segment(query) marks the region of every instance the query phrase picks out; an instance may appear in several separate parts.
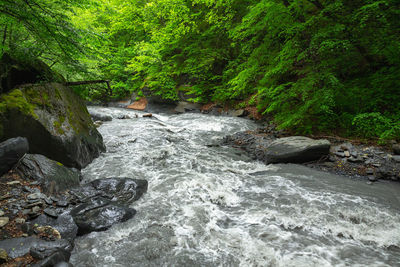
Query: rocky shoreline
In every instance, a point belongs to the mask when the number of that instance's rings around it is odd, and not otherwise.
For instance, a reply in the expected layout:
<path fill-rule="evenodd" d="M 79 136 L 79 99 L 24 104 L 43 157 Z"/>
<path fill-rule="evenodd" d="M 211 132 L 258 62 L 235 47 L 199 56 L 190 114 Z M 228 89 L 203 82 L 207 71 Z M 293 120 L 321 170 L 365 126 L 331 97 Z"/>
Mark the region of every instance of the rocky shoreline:
<path fill-rule="evenodd" d="M 344 141 L 340 138 L 330 137 L 328 141 L 330 145 L 328 150 L 323 154 L 316 154 L 316 159 L 310 159 L 306 157 L 301 153 L 297 155 L 299 160 L 283 161 L 276 161 L 284 163 L 299 163 L 309 167 L 335 174 L 351 177 L 365 178 L 369 184 L 381 180 L 400 181 L 400 152 L 397 144 L 394 144 L 392 151 L 379 147 L 352 143 L 348 140 Z M 229 145 L 240 149 L 248 153 L 251 158 L 262 161 L 267 164 L 272 163 L 265 158 L 271 149 L 271 145 L 278 140 L 286 138 L 290 136 L 287 132 L 276 130 L 272 124 L 267 126 L 262 127 L 255 131 L 240 132 L 226 137 L 223 141 L 223 145 Z"/>
<path fill-rule="evenodd" d="M 68 263 L 74 244 L 74 239 L 78 236 L 87 234 L 94 231 L 102 231 L 106 230 L 116 223 L 123 222 L 131 218 L 136 214 L 136 210 L 130 207 L 131 203 L 139 199 L 147 190 L 147 180 L 124 178 L 111 178 L 99 179 L 83 184 L 78 180 L 69 178 L 76 172 L 68 168 L 55 163 L 59 167 L 51 166 L 52 161 L 40 155 L 27 154 L 21 158 L 13 169 L 1 177 L 0 186 L 0 264 L 7 266 L 73 266 Z M 26 168 L 26 162 L 35 160 L 36 169 Z M 58 173 L 58 180 L 52 180 L 51 173 Z M 64 170 L 64 176 L 59 170 Z M 59 188 L 56 190 L 48 190 L 52 188 Z"/>

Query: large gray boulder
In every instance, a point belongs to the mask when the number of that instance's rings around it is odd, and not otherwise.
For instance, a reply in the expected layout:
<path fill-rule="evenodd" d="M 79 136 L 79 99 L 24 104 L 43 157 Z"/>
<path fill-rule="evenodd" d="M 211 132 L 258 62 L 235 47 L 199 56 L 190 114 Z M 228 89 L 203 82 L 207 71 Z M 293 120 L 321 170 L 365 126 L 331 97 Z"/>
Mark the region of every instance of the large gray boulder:
<path fill-rule="evenodd" d="M 80 178 L 80 172 L 76 170 L 70 169 L 64 166 L 60 163 L 49 159 L 42 155 L 34 154 L 28 154 L 23 157 L 15 167 L 15 171 L 22 177 L 40 182 L 41 185 L 44 192 L 48 194 L 57 194 L 73 187 L 79 186 Z"/>
<path fill-rule="evenodd" d="M 266 147 L 264 155 L 264 159 L 266 163 L 301 163 L 320 159 L 323 156 L 328 155 L 330 147 L 330 143 L 327 139 L 315 140 L 307 137 L 299 136 L 294 136 L 290 137 L 281 138 L 277 139 L 271 143 Z"/>
<path fill-rule="evenodd" d="M 48 84 L 27 85 L 21 88 L 13 90 L 7 94 L 0 96 L 0 142 L 12 137 L 19 136 L 25 137 L 29 140 L 30 153 L 41 154 L 59 162 L 69 167 L 74 167 L 80 169 L 86 166 L 105 149 L 102 138 L 92 121 L 87 109 L 84 103 L 70 88 L 58 83 L 46 83 Z"/>
<path fill-rule="evenodd" d="M 22 137 L 18 137 L 16 138 L 12 138 L 0 143 L 0 176 L 7 172 L 21 159 L 23 155 L 29 151 L 29 145 L 27 139 Z"/>

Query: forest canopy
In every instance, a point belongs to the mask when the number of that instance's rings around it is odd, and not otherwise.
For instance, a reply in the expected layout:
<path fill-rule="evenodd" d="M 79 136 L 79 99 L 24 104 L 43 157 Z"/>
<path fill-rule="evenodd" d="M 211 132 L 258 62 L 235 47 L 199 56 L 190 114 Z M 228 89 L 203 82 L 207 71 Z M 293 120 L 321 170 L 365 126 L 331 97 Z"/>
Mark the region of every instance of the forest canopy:
<path fill-rule="evenodd" d="M 281 127 L 303 134 L 318 132 L 333 132 L 343 135 L 358 136 L 366 138 L 400 139 L 400 5 L 400 1 L 396 0 L 217 0 L 42 0 L 0 0 L 1 51 L 23 57 L 40 58 L 70 80 L 97 78 L 111 80 L 114 98 L 123 98 L 135 91 L 142 97 L 144 89 L 165 99 L 177 100 L 179 92 L 187 93 L 193 102 L 206 103 L 214 102 L 235 107 L 255 106 L 266 118 L 271 119 Z M 98 97 L 102 93 L 92 94 L 83 86 L 77 90 L 83 97 L 90 98 Z"/>

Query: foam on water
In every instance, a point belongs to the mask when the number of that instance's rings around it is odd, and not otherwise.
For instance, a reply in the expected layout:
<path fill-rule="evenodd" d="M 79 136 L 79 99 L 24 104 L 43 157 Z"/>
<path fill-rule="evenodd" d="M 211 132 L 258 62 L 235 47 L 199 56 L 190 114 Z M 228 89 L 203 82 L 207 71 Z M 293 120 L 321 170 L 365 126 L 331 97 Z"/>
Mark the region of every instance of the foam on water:
<path fill-rule="evenodd" d="M 200 114 L 166 115 L 155 114 L 153 118 L 117 119 L 119 115 L 135 113 L 127 110 L 104 108 L 91 108 L 97 112 L 111 114 L 115 120 L 103 124 L 99 129 L 109 150 L 82 171 L 86 180 L 112 176 L 142 178 L 149 180 L 149 191 L 131 206 L 139 211 L 133 219 L 115 226 L 104 232 L 94 233 L 78 238 L 70 261 L 76 266 L 367 266 L 391 266 L 400 265 L 400 232 L 399 197 L 400 187 L 396 184 L 375 183 L 372 187 L 362 181 L 330 175 L 294 165 L 265 165 L 251 160 L 234 148 L 214 146 L 227 134 L 257 128 L 251 121 L 238 118 L 205 116 Z"/>

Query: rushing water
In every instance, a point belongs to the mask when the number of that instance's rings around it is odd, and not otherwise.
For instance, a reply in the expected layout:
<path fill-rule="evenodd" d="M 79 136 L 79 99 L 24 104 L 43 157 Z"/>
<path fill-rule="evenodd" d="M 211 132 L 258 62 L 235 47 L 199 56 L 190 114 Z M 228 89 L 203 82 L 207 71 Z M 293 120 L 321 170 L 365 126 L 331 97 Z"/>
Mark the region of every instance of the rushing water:
<path fill-rule="evenodd" d="M 149 183 L 149 191 L 131 206 L 139 211 L 133 219 L 115 226 L 104 232 L 94 233 L 78 238 L 71 259 L 75 266 L 394 266 L 400 266 L 400 184 L 378 182 L 368 186 L 365 181 L 331 175 L 296 165 L 266 165 L 251 160 L 237 150 L 217 145 L 225 135 L 240 131 L 257 128 L 253 122 L 239 118 L 210 116 L 198 114 L 169 115 L 156 113 L 154 118 L 140 118 L 142 113 L 113 108 L 89 108 L 95 112 L 113 115 L 113 121 L 104 123 L 99 129 L 107 146 L 107 151 L 82 171 L 86 181 L 107 177 L 129 177 L 147 179 Z M 117 115 L 126 114 L 132 117 L 136 112 L 139 118 L 119 120 Z"/>

